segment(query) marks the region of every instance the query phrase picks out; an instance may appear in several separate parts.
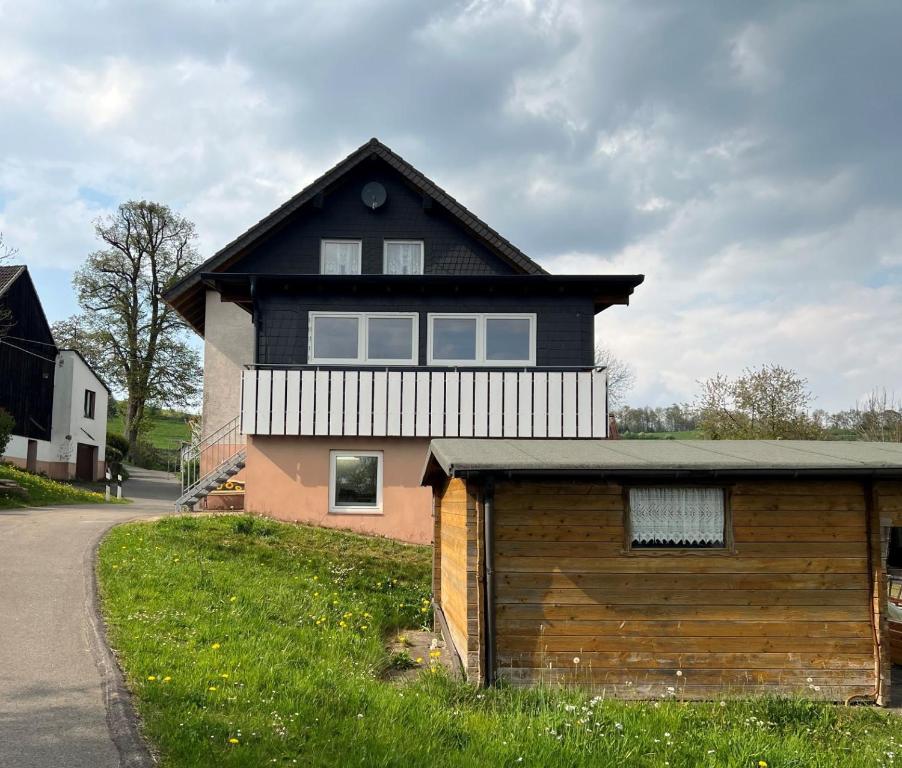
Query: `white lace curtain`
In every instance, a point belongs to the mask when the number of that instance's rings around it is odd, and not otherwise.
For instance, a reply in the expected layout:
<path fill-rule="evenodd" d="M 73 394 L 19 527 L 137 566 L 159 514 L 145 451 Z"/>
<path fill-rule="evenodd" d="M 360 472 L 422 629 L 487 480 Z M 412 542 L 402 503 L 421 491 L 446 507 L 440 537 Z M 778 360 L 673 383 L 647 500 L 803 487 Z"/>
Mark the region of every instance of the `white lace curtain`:
<path fill-rule="evenodd" d="M 422 264 L 422 244 L 417 242 L 395 242 L 386 244 L 385 259 L 385 274 L 406 275 L 419 274 L 423 273 Z"/>
<path fill-rule="evenodd" d="M 724 494 L 721 488 L 680 488 L 654 487 L 630 489 L 630 522 L 633 541 L 642 544 L 724 545 Z"/>
<path fill-rule="evenodd" d="M 338 275 L 349 274 L 360 274 L 360 244 L 355 242 L 328 242 L 323 244 L 323 264 L 322 273 Z"/>

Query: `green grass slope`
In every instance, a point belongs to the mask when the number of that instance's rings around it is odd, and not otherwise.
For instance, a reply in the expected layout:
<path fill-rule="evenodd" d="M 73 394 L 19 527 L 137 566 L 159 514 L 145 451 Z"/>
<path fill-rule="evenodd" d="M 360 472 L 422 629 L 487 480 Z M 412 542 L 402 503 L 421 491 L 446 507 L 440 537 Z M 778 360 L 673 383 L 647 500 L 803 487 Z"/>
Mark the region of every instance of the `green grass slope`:
<path fill-rule="evenodd" d="M 0 479 L 13 480 L 28 491 L 28 498 L 0 494 L 0 508 L 13 508 L 68 504 L 82 504 L 105 503 L 104 495 L 28 473 L 6 464 L 0 464 Z"/>
<path fill-rule="evenodd" d="M 169 450 L 176 448 L 179 441 L 188 441 L 190 437 L 190 430 L 186 422 L 186 414 L 163 412 L 159 414 L 147 417 L 148 427 L 142 438 L 150 442 L 156 449 Z M 118 414 L 108 420 L 108 431 L 124 435 L 123 417 Z"/>
<path fill-rule="evenodd" d="M 382 681 L 380 674 L 388 662 L 384 638 L 429 621 L 431 550 L 327 530 L 231 516 L 204 518 L 184 516 L 115 528 L 101 545 L 99 567 L 104 613 L 146 728 L 168 768 L 239 766 L 494 766 L 602 766 L 869 767 L 892 764 L 887 753 L 900 753 L 902 720 L 871 708 L 839 708 L 802 700 L 776 699 L 686 704 L 675 700 L 641 703 L 610 702 L 577 690 L 481 690 L 428 670 L 406 687 Z"/>

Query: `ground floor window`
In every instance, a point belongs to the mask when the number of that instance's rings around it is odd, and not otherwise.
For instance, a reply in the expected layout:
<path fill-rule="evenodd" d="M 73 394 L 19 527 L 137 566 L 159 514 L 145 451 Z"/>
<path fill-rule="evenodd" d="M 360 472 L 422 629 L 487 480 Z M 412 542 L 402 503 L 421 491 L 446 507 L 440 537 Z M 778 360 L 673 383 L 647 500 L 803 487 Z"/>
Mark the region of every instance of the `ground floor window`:
<path fill-rule="evenodd" d="M 727 527 L 725 493 L 723 488 L 659 487 L 633 488 L 629 490 L 628 520 L 630 544 L 631 549 L 672 548 L 724 549 L 727 545 Z"/>
<path fill-rule="evenodd" d="M 354 451 L 332 450 L 330 454 L 330 481 L 329 485 L 330 503 L 330 513 L 382 513 L 383 452 L 379 451 Z"/>

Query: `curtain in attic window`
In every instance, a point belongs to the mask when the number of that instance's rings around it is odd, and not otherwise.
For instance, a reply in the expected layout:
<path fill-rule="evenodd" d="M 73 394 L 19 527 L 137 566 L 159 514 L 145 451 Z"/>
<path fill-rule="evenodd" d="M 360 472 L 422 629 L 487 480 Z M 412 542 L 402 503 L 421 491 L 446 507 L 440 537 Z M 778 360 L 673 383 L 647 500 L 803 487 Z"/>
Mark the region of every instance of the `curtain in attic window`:
<path fill-rule="evenodd" d="M 422 243 L 416 242 L 386 242 L 385 247 L 385 261 L 384 270 L 385 274 L 404 275 L 423 274 L 422 255 Z"/>
<path fill-rule="evenodd" d="M 322 274 L 340 275 L 349 274 L 360 274 L 360 242 L 323 242 L 322 251 Z"/>
<path fill-rule="evenodd" d="M 648 488 L 632 488 L 629 493 L 631 534 L 633 543 L 646 546 L 663 545 L 701 546 L 718 547 L 724 545 L 724 491 L 718 488 L 690 488 L 652 487 Z"/>

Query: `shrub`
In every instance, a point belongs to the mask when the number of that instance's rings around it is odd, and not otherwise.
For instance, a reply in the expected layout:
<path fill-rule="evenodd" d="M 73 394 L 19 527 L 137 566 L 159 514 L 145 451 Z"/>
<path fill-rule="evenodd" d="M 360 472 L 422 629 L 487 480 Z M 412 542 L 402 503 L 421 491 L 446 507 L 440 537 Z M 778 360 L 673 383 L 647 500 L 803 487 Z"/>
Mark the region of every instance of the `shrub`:
<path fill-rule="evenodd" d="M 7 448 L 15 422 L 12 416 L 5 410 L 0 407 L 0 456 L 2 456 Z"/>
<path fill-rule="evenodd" d="M 111 432 L 107 434 L 106 443 L 108 453 L 111 447 L 119 452 L 120 458 L 124 459 L 128 455 L 129 449 L 129 444 L 127 439 L 122 435 Z"/>

